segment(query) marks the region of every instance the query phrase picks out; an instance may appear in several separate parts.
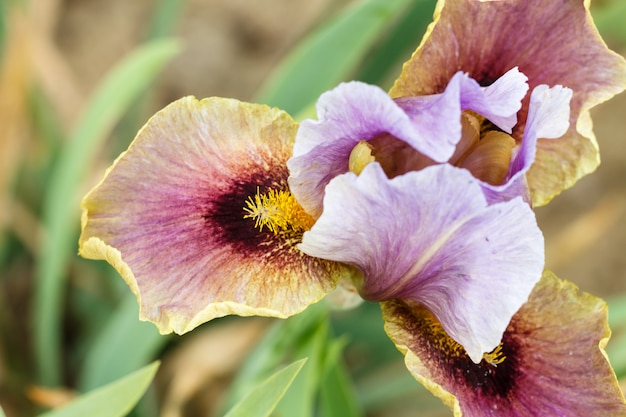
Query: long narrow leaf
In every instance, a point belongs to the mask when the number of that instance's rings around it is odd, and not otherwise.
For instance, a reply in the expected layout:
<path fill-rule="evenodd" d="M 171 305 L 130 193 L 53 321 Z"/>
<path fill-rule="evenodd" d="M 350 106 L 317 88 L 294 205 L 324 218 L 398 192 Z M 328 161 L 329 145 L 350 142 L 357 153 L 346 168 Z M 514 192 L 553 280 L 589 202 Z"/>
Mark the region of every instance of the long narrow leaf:
<path fill-rule="evenodd" d="M 379 41 L 373 51 L 366 58 L 354 79 L 387 88 L 400 73 L 401 66 L 411 55 L 418 45 L 425 32 L 428 25 L 432 20 L 436 0 L 414 0 L 410 6 L 393 25 L 384 38 Z"/>
<path fill-rule="evenodd" d="M 285 394 L 306 361 L 306 359 L 301 359 L 279 371 L 267 379 L 253 390 L 230 410 L 225 417 L 266 417 L 270 415 L 280 400 Z"/>
<path fill-rule="evenodd" d="M 35 349 L 40 382 L 46 385 L 57 385 L 60 381 L 61 352 L 59 339 L 65 270 L 70 256 L 76 250 L 74 242 L 78 221 L 78 190 L 85 175 L 103 141 L 128 107 L 151 83 L 157 74 L 179 49 L 173 40 L 162 40 L 147 44 L 136 51 L 115 67 L 99 87 L 89 103 L 84 114 L 65 149 L 61 153 L 53 170 L 43 205 L 44 239 L 36 272 L 36 290 L 34 307 L 35 335 Z"/>
<path fill-rule="evenodd" d="M 322 302 L 310 306 L 303 312 L 286 320 L 277 321 L 271 326 L 240 368 L 234 381 L 230 386 L 227 397 L 224 403 L 224 410 L 231 408 L 237 400 L 266 378 L 270 374 L 271 370 L 275 369 L 281 364 L 293 357 L 294 351 L 301 345 L 303 340 L 308 339 L 318 326 L 318 323 L 326 317 L 326 307 Z"/>
<path fill-rule="evenodd" d="M 607 299 L 608 309 L 609 313 L 608 320 L 610 328 L 615 329 L 619 327 L 626 327 L 626 294 L 611 297 Z"/>
<path fill-rule="evenodd" d="M 182 10 L 186 3 L 181 0 L 158 0 L 154 9 L 154 13 L 148 29 L 148 39 L 155 39 L 170 36 L 181 14 Z"/>
<path fill-rule="evenodd" d="M 167 341 L 168 337 L 161 335 L 153 324 L 146 322 L 138 321 L 138 305 L 134 295 L 129 291 L 126 297 L 101 332 L 89 351 L 85 360 L 79 380 L 79 387 L 81 391 L 87 391 L 98 387 L 117 379 L 148 362 L 153 356 Z"/>
<path fill-rule="evenodd" d="M 46 413 L 39 417 L 121 417 L 127 415 L 137 403 L 143 395 L 154 377 L 159 366 L 159 362 L 155 362 L 117 381 L 91 392 L 81 396 L 63 408 Z"/>
<path fill-rule="evenodd" d="M 340 15 L 304 40 L 283 62 L 258 95 L 258 101 L 281 108 L 292 114 L 296 114 L 313 101 L 323 92 L 333 87 L 340 82 L 349 79 L 372 46 L 395 18 L 408 7 L 412 0 L 364 0 L 353 5 Z"/>
<path fill-rule="evenodd" d="M 355 390 L 348 372 L 342 360 L 342 353 L 346 344 L 345 339 L 335 339 L 328 350 L 325 366 L 325 374 L 320 384 L 320 415 L 323 417 L 361 417 L 363 414 L 358 401 Z"/>
<path fill-rule="evenodd" d="M 315 401 L 318 395 L 319 387 L 324 365 L 324 358 L 328 344 L 328 318 L 326 314 L 313 331 L 300 341 L 295 353 L 295 357 L 308 357 L 308 362 L 307 366 L 291 387 L 287 396 L 277 405 L 277 415 L 288 416 L 310 417 L 314 415 L 315 405 Z"/>
<path fill-rule="evenodd" d="M 420 404 L 420 410 L 424 412 L 432 408 L 441 410 L 445 408 L 439 400 L 418 383 L 404 367 L 399 360 L 397 363 L 383 366 L 372 372 L 370 372 L 366 378 L 362 378 L 357 384 L 357 391 L 359 398 L 359 402 L 366 414 L 374 414 L 376 411 L 385 409 L 386 405 L 395 403 L 409 399 Z M 386 381 L 381 384 L 380 381 Z"/>
<path fill-rule="evenodd" d="M 0 66 L 3 61 L 3 56 L 6 32 L 6 15 L 5 4 L 4 0 L 0 0 Z"/>

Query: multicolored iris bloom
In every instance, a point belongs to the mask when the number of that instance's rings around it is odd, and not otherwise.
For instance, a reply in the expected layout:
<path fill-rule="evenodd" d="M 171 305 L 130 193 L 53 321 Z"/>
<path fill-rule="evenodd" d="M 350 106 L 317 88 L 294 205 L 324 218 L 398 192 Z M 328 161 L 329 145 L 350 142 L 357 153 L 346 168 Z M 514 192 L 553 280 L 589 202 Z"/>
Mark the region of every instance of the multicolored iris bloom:
<path fill-rule="evenodd" d="M 343 84 L 321 96 L 317 104 L 318 120 L 306 120 L 299 126 L 287 113 L 264 106 L 219 98 L 178 100 L 153 116 L 100 182 L 84 199 L 80 255 L 108 261 L 119 271 L 139 300 L 141 318 L 155 323 L 162 333 L 184 333 L 209 320 L 230 314 L 288 317 L 318 301 L 342 283 L 350 282 L 365 300 L 381 302 L 388 334 L 405 355 L 408 370 L 460 415 L 588 415 L 595 405 L 610 411 L 605 415 L 624 415 L 624 401 L 602 350 L 608 337 L 605 307 L 546 273 L 543 278 L 543 239 L 530 206 L 544 202 L 597 165 L 597 152 L 588 115 L 588 108 L 624 89 L 626 65 L 601 42 L 582 0 L 504 0 L 500 1 L 450 0 L 438 4 L 433 25 L 390 92 L 358 82 Z M 561 312 L 580 315 L 576 322 Z M 593 387 L 583 385 L 586 377 L 593 381 Z"/>
<path fill-rule="evenodd" d="M 463 73 L 455 73 L 443 94 L 393 99 L 379 88 L 356 82 L 344 84 L 322 95 L 317 104 L 318 121 L 304 120 L 296 136 L 293 156 L 288 162 L 290 188 L 296 199 L 317 221 L 304 235 L 300 250 L 312 256 L 353 266 L 361 273 L 353 280 L 361 296 L 370 301 L 400 299 L 413 300 L 427 307 L 438 319 L 449 336 L 463 346 L 472 360 L 479 363 L 484 355 L 497 347 L 512 316 L 527 299 L 543 268 L 543 240 L 526 198 L 524 175 L 533 161 L 537 138 L 558 138 L 568 129 L 570 89 L 540 85 L 532 92 L 527 124 L 521 146 L 509 134 L 517 121 L 516 115 L 527 92 L 526 76 L 513 68 L 490 86 L 484 88 Z"/>

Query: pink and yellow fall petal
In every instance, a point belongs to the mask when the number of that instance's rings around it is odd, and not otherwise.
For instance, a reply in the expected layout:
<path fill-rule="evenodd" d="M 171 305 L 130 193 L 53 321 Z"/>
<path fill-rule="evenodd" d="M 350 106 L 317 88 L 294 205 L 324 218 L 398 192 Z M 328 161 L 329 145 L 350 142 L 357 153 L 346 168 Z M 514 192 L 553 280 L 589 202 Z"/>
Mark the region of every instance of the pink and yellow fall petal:
<path fill-rule="evenodd" d="M 393 97 L 402 97 L 441 93 L 455 73 L 460 70 L 468 73 L 482 85 L 489 85 L 513 67 L 517 67 L 527 76 L 531 90 L 539 84 L 562 85 L 574 91 L 571 107 L 570 128 L 559 141 L 539 140 L 536 161 L 527 176 L 534 205 L 546 204 L 556 195 L 596 168 L 599 163 L 597 142 L 593 133 L 589 109 L 626 89 L 626 60 L 608 49 L 596 29 L 590 16 L 588 0 L 513 0 L 491 1 L 461 0 L 440 0 L 436 7 L 434 19 L 422 42 L 404 68 L 390 92 Z M 528 108 L 528 98 L 526 98 L 514 136 L 520 141 Z"/>
<path fill-rule="evenodd" d="M 386 331 L 401 352 L 405 353 L 405 362 L 412 375 L 454 411 L 455 417 L 513 416 L 571 416 L 626 417 L 626 404 L 604 350 L 610 335 L 607 320 L 607 306 L 602 300 L 580 291 L 572 284 L 559 279 L 547 270 L 527 301 L 512 319 L 497 350 L 488 355 L 478 364 L 471 361 L 462 348 L 447 336 L 435 318 L 419 304 L 402 301 L 391 301 L 382 304 Z"/>
<path fill-rule="evenodd" d="M 102 180 L 83 200 L 82 232 L 79 253 L 86 258 L 105 259 L 117 269 L 138 298 L 141 318 L 154 322 L 162 333 L 184 333 L 209 320 L 229 314 L 286 317 L 299 312 L 332 290 L 339 278 L 340 266 L 304 255 L 296 247 L 302 234 L 311 224 L 306 218 L 294 220 L 283 229 L 273 228 L 249 213 L 261 199 L 282 198 L 293 212 L 302 212 L 288 192 L 286 162 L 291 153 L 297 125 L 286 113 L 264 106 L 217 98 L 199 101 L 191 96 L 173 103 L 155 115 L 140 131 L 128 150 L 118 158 Z"/>

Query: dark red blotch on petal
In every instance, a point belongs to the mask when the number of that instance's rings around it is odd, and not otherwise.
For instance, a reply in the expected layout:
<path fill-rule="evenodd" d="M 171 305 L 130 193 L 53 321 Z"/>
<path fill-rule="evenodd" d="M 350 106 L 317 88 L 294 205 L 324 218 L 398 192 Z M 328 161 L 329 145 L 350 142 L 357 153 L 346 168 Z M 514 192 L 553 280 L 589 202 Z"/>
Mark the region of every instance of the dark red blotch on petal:
<path fill-rule="evenodd" d="M 266 193 L 269 189 L 280 190 L 288 190 L 287 180 L 288 172 L 286 167 L 275 166 L 269 175 L 265 175 L 265 170 L 255 167 L 249 169 L 250 176 L 243 175 L 232 181 L 219 195 L 207 197 L 205 205 L 202 210 L 206 226 L 212 235 L 214 244 L 231 246 L 238 252 L 246 256 L 254 256 L 260 253 L 266 254 L 286 243 L 285 235 L 277 235 L 267 229 L 259 230 L 255 225 L 255 220 L 251 218 L 243 218 L 246 214 L 244 208 L 249 197 L 253 197 L 258 193 Z"/>
<path fill-rule="evenodd" d="M 407 367 L 423 383 L 450 406 L 456 401 L 464 417 L 502 416 L 519 417 L 544 416 L 571 416 L 626 417 L 626 403 L 618 385 L 615 375 L 603 351 L 610 332 L 607 325 L 607 307 L 603 301 L 580 291 L 572 284 L 560 280 L 547 270 L 529 298 L 512 319 L 502 339 L 502 354 L 507 357 L 496 366 L 485 361 L 475 364 L 466 356 L 462 348 L 447 336 L 435 318 L 422 306 L 413 302 L 395 300 L 382 304 L 387 333 L 405 355 Z"/>
<path fill-rule="evenodd" d="M 479 397 L 487 397 L 504 401 L 511 395 L 511 391 L 515 390 L 517 377 L 519 373 L 517 356 L 519 349 L 519 343 L 509 334 L 505 334 L 502 345 L 502 356 L 506 358 L 500 363 L 495 365 L 483 360 L 477 364 L 472 361 L 461 346 L 449 337 L 438 322 L 428 311 L 421 307 L 413 308 L 401 301 L 392 301 L 387 305 L 391 306 L 388 313 L 391 318 L 393 314 L 393 321 L 400 322 L 408 334 L 415 335 L 409 343 L 413 352 L 423 361 L 440 365 L 430 368 L 434 374 L 431 379 L 438 381 L 454 381 L 455 386 L 465 386 L 467 391 Z"/>

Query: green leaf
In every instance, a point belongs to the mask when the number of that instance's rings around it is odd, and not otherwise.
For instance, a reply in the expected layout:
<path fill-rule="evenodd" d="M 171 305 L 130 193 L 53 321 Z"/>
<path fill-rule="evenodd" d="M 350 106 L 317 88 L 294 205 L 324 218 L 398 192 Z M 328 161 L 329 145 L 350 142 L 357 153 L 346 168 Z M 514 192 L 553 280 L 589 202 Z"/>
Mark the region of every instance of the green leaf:
<path fill-rule="evenodd" d="M 43 226 L 44 238 L 36 267 L 35 300 L 34 304 L 35 350 L 40 383 L 47 385 L 58 385 L 60 381 L 61 352 L 60 345 L 60 325 L 63 302 L 64 277 L 69 258 L 76 249 L 74 243 L 79 221 L 78 210 L 79 198 L 78 194 L 81 184 L 100 147 L 116 123 L 127 110 L 129 106 L 151 83 L 158 73 L 179 49 L 178 44 L 171 40 L 158 40 L 142 46 L 116 66 L 103 81 L 88 104 L 66 147 L 61 153 L 53 168 L 43 206 Z"/>
<path fill-rule="evenodd" d="M 4 0 L 0 0 L 0 66 L 3 62 L 4 53 L 4 49 L 6 34 L 6 8 Z"/>
<path fill-rule="evenodd" d="M 378 303 L 362 303 L 354 309 L 336 312 L 332 316 L 332 328 L 336 334 L 345 335 L 349 338 L 351 346 L 359 351 L 363 358 L 360 364 L 355 371 L 359 373 L 367 372 L 380 366 L 390 362 L 396 362 L 400 357 L 398 351 L 387 335 L 384 330 L 384 323 Z"/>
<path fill-rule="evenodd" d="M 626 294 L 622 294 L 611 297 L 606 300 L 608 305 L 608 322 L 612 332 L 612 336 L 607 345 L 606 352 L 618 378 L 626 377 L 626 355 L 623 354 L 626 352 Z"/>
<path fill-rule="evenodd" d="M 403 12 L 413 0 L 365 0 L 350 6 L 340 15 L 310 35 L 287 57 L 260 91 L 257 101 L 279 107 L 292 114 L 297 114 L 316 99 L 321 93 L 350 78 L 355 72 L 366 54 L 392 21 Z"/>
<path fill-rule="evenodd" d="M 148 29 L 148 39 L 153 39 L 162 38 L 170 35 L 173 31 L 175 26 L 181 15 L 182 9 L 186 2 L 179 0 L 158 0 L 156 5 L 154 8 L 154 13 Z"/>
<path fill-rule="evenodd" d="M 626 45 L 626 27 L 623 23 L 626 18 L 626 3 L 622 0 L 615 0 L 607 2 L 600 6 L 592 8 L 593 16 L 599 31 L 604 38 L 612 39 Z"/>
<path fill-rule="evenodd" d="M 138 321 L 138 306 L 135 296 L 129 291 L 126 297 L 119 306 L 100 333 L 89 351 L 85 360 L 79 380 L 79 388 L 83 391 L 87 391 L 103 385 L 111 381 L 115 380 L 148 362 L 169 339 L 168 337 L 161 335 L 153 324 L 146 322 Z"/>
<path fill-rule="evenodd" d="M 4 412 L 1 406 L 0 407 L 0 417 L 6 417 Z"/>
<path fill-rule="evenodd" d="M 117 381 L 96 390 L 80 396 L 65 407 L 44 414 L 39 417 L 121 417 L 129 413 L 142 396 L 153 379 L 159 366 L 159 362 L 155 362 Z"/>
<path fill-rule="evenodd" d="M 269 416 L 283 397 L 306 361 L 306 359 L 301 359 L 284 368 L 265 380 L 240 401 L 227 413 L 225 417 L 265 417 Z"/>
<path fill-rule="evenodd" d="M 624 295 L 619 295 L 608 298 L 606 301 L 609 307 L 608 308 L 609 315 L 608 318 L 609 325 L 611 329 L 616 329 L 620 327 L 626 327 L 626 294 L 622 294 Z"/>
<path fill-rule="evenodd" d="M 428 24 L 432 21 L 436 0 L 415 0 L 393 25 L 383 38 L 379 40 L 376 46 L 364 61 L 355 78 L 364 82 L 385 87 L 390 86 L 400 73 L 402 64 L 409 59 L 411 55 L 417 47 L 426 30 Z"/>
<path fill-rule="evenodd" d="M 333 342 L 327 352 L 325 367 L 325 374 L 320 384 L 320 405 L 322 417 L 361 417 L 363 414 L 357 399 L 355 390 L 350 377 L 342 360 L 342 352 L 346 344 L 345 339 L 338 339 Z"/>
<path fill-rule="evenodd" d="M 224 403 L 225 409 L 231 408 L 236 400 L 252 389 L 269 375 L 271 371 L 295 356 L 294 352 L 304 339 L 309 338 L 311 333 L 317 328 L 319 321 L 324 319 L 326 313 L 326 306 L 322 302 L 309 306 L 304 312 L 285 320 L 278 320 L 274 323 L 249 355 L 244 363 L 240 368 L 235 379 L 231 385 L 226 399 Z"/>
<path fill-rule="evenodd" d="M 624 331 L 619 334 L 614 335 L 609 341 L 606 348 L 606 353 L 615 372 L 619 378 L 626 377 L 626 355 L 623 353 L 626 352 L 626 331 Z"/>
<path fill-rule="evenodd" d="M 307 366 L 303 371 L 299 378 L 291 387 L 288 394 L 280 403 L 277 408 L 277 415 L 286 416 L 312 417 L 314 414 L 315 404 L 324 367 L 324 361 L 327 349 L 329 345 L 328 340 L 329 332 L 328 317 L 326 313 L 316 325 L 314 329 L 299 341 L 294 354 L 295 357 L 308 357 L 308 362 Z"/>
<path fill-rule="evenodd" d="M 449 410 L 440 400 L 414 379 L 406 369 L 402 360 L 382 366 L 366 375 L 362 376 L 356 384 L 360 404 L 367 415 L 387 414 L 391 411 L 393 416 L 394 405 L 402 404 L 402 409 L 419 410 L 422 415 L 449 415 Z"/>

